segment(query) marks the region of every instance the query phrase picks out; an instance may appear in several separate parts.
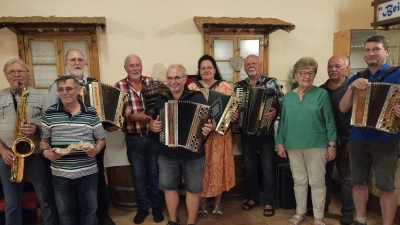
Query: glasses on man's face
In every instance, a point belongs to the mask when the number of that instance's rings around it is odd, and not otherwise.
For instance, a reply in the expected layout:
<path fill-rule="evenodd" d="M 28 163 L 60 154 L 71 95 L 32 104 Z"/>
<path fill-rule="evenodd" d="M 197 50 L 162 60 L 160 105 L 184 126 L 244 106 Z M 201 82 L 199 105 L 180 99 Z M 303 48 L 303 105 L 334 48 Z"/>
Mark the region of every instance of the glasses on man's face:
<path fill-rule="evenodd" d="M 302 77 L 306 77 L 307 75 L 311 78 L 315 77 L 316 73 L 313 71 L 300 71 L 298 74 Z"/>
<path fill-rule="evenodd" d="M 170 82 L 173 80 L 177 81 L 175 82 L 180 82 L 182 78 L 186 77 L 184 76 L 176 76 L 174 77 L 166 77 L 167 81 Z"/>
<path fill-rule="evenodd" d="M 65 59 L 67 60 L 74 63 L 78 62 L 79 63 L 83 63 L 85 60 L 81 58 L 72 58 L 70 59 Z"/>
<path fill-rule="evenodd" d="M 200 68 L 200 71 L 204 71 L 209 70 L 209 71 L 214 69 L 214 67 L 212 66 L 207 66 L 209 67 L 204 67 Z"/>
<path fill-rule="evenodd" d="M 16 70 L 12 70 L 8 72 L 5 74 L 12 76 L 14 76 L 18 74 L 21 75 L 23 75 L 29 71 L 18 70 L 14 71 Z"/>
<path fill-rule="evenodd" d="M 57 92 L 62 93 L 65 91 L 65 92 L 69 93 L 73 90 L 77 88 L 76 87 L 72 88 L 73 87 L 66 87 L 65 89 L 63 88 L 59 88 L 58 87 Z"/>

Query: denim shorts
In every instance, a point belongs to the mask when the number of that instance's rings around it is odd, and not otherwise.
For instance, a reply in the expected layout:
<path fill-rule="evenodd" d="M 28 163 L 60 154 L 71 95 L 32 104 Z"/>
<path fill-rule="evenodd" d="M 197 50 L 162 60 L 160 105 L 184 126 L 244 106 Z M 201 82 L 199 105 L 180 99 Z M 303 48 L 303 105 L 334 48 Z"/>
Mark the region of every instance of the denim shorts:
<path fill-rule="evenodd" d="M 375 173 L 376 187 L 380 190 L 386 192 L 392 192 L 395 188 L 395 177 L 396 165 L 398 160 L 399 144 L 399 140 L 394 141 L 366 142 L 349 141 L 349 149 L 350 165 L 353 185 L 367 185 L 369 181 L 371 166 L 373 167 Z"/>
<path fill-rule="evenodd" d="M 189 160 L 183 160 L 168 158 L 160 155 L 158 159 L 159 169 L 159 189 L 164 190 L 177 190 L 182 176 L 184 181 L 185 191 L 192 193 L 201 193 L 202 189 L 202 181 L 204 166 L 204 157 L 199 159 Z"/>

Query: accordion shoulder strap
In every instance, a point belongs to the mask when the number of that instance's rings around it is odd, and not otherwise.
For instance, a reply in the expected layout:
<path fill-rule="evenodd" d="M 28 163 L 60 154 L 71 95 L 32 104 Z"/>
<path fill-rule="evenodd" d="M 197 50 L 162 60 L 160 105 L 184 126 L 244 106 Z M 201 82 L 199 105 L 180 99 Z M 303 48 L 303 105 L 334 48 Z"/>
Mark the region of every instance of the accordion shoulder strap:
<path fill-rule="evenodd" d="M 199 92 L 200 91 L 190 90 L 189 91 L 185 93 L 185 94 L 181 96 L 182 101 L 183 100 L 188 97 L 192 96 L 194 94 Z M 166 92 L 163 92 L 159 94 L 166 100 L 175 100 L 172 98 L 172 94 L 171 96 L 170 91 Z"/>
<path fill-rule="evenodd" d="M 217 86 L 223 81 L 225 80 L 218 80 L 207 89 L 212 89 Z M 198 86 L 200 88 L 204 88 L 204 87 L 200 82 L 196 80 L 196 81 L 193 82 L 197 85 L 195 86 Z"/>
<path fill-rule="evenodd" d="M 92 82 L 97 82 L 97 79 L 89 77 L 87 77 L 87 84 L 90 84 Z"/>
<path fill-rule="evenodd" d="M 262 83 L 261 81 L 259 86 L 263 86 L 268 82 L 274 78 L 266 77 L 266 78 Z M 250 85 L 244 80 L 237 82 L 237 84 L 243 87 L 244 86 Z"/>
<path fill-rule="evenodd" d="M 399 68 L 400 68 L 400 66 L 391 66 L 387 71 L 376 80 L 376 82 L 380 82 L 382 80 L 386 77 L 390 75 L 396 70 Z M 357 75 L 361 78 L 369 79 L 368 76 L 368 71 L 367 69 L 359 72 L 357 72 Z"/>

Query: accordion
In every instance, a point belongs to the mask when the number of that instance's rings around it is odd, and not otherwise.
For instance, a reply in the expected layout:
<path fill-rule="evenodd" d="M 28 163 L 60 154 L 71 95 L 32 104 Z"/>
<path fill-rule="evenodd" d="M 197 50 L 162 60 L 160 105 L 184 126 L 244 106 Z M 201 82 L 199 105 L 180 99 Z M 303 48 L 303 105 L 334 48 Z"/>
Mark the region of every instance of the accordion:
<path fill-rule="evenodd" d="M 266 114 L 270 112 L 271 108 L 279 109 L 279 103 L 274 89 L 255 86 L 245 85 L 245 86 L 237 88 L 235 92 L 235 96 L 241 99 L 239 107 L 240 110 L 240 114 L 238 119 L 233 125 L 232 131 L 235 133 L 244 134 L 254 135 L 258 135 L 262 133 L 268 133 L 272 132 L 274 126 L 273 125 L 275 121 L 269 121 L 265 119 Z"/>
<path fill-rule="evenodd" d="M 371 128 L 385 132 L 395 134 L 397 134 L 400 123 L 400 119 L 396 117 L 393 106 L 400 103 L 400 85 L 384 83 L 368 83 L 367 88 L 362 90 L 356 89 L 354 94 L 352 111 L 351 124 L 357 127 Z"/>
<path fill-rule="evenodd" d="M 80 96 L 80 98 L 84 104 L 89 105 L 95 108 L 105 130 L 110 131 L 114 131 L 119 129 L 123 127 L 125 105 L 128 100 L 128 94 L 110 85 L 105 84 L 97 82 L 92 82 L 86 87 L 89 89 L 82 89 Z"/>
<path fill-rule="evenodd" d="M 161 93 L 169 90 L 167 86 L 168 85 L 166 85 L 162 83 L 157 81 L 151 85 L 149 85 L 142 89 L 143 99 L 144 97 L 145 114 L 150 116 L 152 115 L 155 101 L 159 93 L 160 94 Z"/>
<path fill-rule="evenodd" d="M 209 118 L 209 111 L 210 107 L 206 105 L 194 103 L 188 101 L 170 100 L 165 103 L 165 107 L 160 112 L 160 120 L 163 124 L 163 129 L 160 133 L 160 142 L 171 147 L 182 147 L 191 151 L 197 152 L 201 149 L 203 140 L 202 129 L 205 123 Z"/>
<path fill-rule="evenodd" d="M 211 119 L 215 120 L 217 125 L 215 131 L 223 136 L 229 128 L 230 123 L 231 119 L 231 114 L 237 109 L 240 102 L 240 99 L 233 96 L 226 95 L 222 93 L 208 89 L 202 88 L 200 90 L 205 97 L 210 107 L 210 113 Z"/>

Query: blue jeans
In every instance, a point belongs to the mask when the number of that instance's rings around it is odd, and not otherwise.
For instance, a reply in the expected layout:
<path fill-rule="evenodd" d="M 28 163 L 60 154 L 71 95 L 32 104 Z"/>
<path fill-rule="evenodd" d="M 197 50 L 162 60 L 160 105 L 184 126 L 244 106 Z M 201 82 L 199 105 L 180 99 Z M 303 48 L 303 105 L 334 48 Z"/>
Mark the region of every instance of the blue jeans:
<path fill-rule="evenodd" d="M 274 151 L 275 141 L 273 135 L 254 136 L 246 135 L 242 135 L 241 140 L 242 153 L 243 155 L 246 174 L 246 183 L 247 195 L 248 199 L 258 203 L 260 198 L 260 187 L 258 181 L 258 156 L 259 156 L 261 165 L 263 181 L 264 200 L 264 204 L 272 205 L 274 204 L 275 190 L 275 162 Z"/>
<path fill-rule="evenodd" d="M 39 201 L 42 212 L 43 225 L 51 225 L 58 224 L 58 218 L 53 189 L 51 182 L 50 166 L 44 157 L 40 154 L 33 154 L 25 158 L 24 169 L 25 173 L 29 176 Z M 22 199 L 24 182 L 18 183 L 10 182 L 11 167 L 5 163 L 0 155 L 0 176 L 3 188 L 6 205 L 5 213 L 6 225 L 22 225 Z"/>
<path fill-rule="evenodd" d="M 74 225 L 78 224 L 91 225 L 97 225 L 96 211 L 97 209 L 97 189 L 98 175 L 99 174 L 95 173 L 90 175 L 74 179 L 71 179 L 57 176 L 53 176 L 53 182 L 55 193 L 55 197 L 60 219 L 60 225 Z M 79 213 L 80 213 L 80 224 L 77 220 L 76 213 Z M 79 212 L 76 209 L 78 208 L 77 204 L 79 204 Z"/>
<path fill-rule="evenodd" d="M 159 143 L 148 135 L 142 137 L 130 134 L 126 134 L 126 138 L 127 156 L 130 163 L 132 167 L 133 178 L 133 182 L 138 208 L 147 210 L 150 202 L 150 207 L 161 207 L 161 192 L 158 188 L 159 182 L 159 169 L 158 165 L 159 149 Z M 150 187 L 150 193 L 151 197 L 149 203 L 148 202 L 146 194 L 146 173 L 149 177 Z"/>

